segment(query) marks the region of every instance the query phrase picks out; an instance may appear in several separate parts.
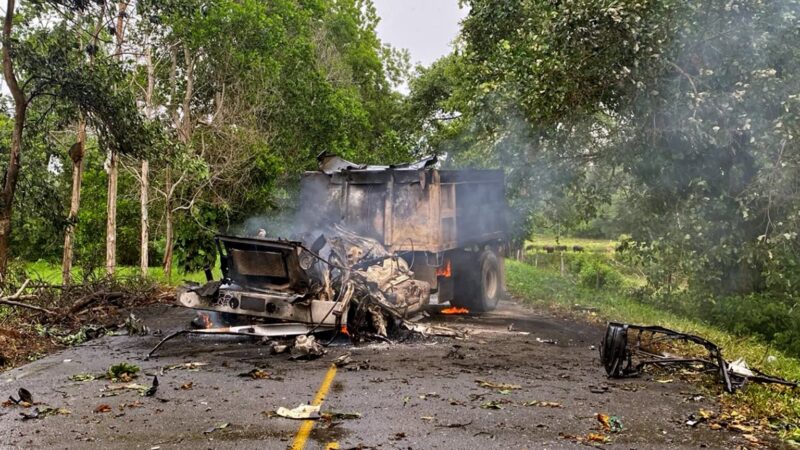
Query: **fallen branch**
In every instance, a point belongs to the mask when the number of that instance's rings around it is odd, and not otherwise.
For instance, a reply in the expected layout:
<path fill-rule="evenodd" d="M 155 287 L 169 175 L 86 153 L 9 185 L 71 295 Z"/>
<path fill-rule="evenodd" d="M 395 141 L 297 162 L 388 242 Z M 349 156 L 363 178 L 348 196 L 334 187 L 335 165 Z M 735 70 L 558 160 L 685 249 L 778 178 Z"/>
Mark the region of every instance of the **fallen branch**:
<path fill-rule="evenodd" d="M 29 283 L 30 279 L 27 279 L 17 291 L 17 292 L 12 295 L 4 297 L 0 297 L 0 304 L 30 309 L 52 315 L 56 314 L 55 312 L 45 308 L 20 302 L 15 300 L 24 300 L 37 298 L 37 295 L 22 295 L 22 293 Z"/>

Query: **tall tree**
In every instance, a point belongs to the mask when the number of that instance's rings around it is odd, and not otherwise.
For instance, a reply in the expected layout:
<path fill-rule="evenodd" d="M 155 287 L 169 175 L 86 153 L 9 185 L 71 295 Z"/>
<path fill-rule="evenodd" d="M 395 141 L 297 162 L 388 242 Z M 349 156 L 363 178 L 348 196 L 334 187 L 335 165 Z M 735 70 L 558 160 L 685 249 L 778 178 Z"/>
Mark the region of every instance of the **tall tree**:
<path fill-rule="evenodd" d="M 8 162 L 5 170 L 3 187 L 0 196 L 0 277 L 5 276 L 9 257 L 12 226 L 12 208 L 19 174 L 22 142 L 28 103 L 28 99 L 18 82 L 11 53 L 12 37 L 15 9 L 15 0 L 6 0 L 6 12 L 3 24 L 3 72 L 5 81 L 14 101 L 14 122 Z"/>
<path fill-rule="evenodd" d="M 78 123 L 75 144 L 70 148 L 69 157 L 72 164 L 72 186 L 70 200 L 70 205 L 64 237 L 64 244 L 62 262 L 62 283 L 70 284 L 72 276 L 72 269 L 74 257 L 74 243 L 80 207 L 81 192 L 84 164 L 84 157 L 86 149 L 86 120 L 83 114 L 78 110 Z M 90 48 L 97 48 L 99 37 L 105 21 L 106 3 L 102 2 L 100 6 L 100 10 L 96 19 L 96 23 L 90 36 L 89 43 Z M 83 48 L 83 25 L 84 11 L 79 9 L 77 21 L 78 45 Z M 90 71 L 94 61 L 95 52 L 88 52 L 88 65 Z"/>
<path fill-rule="evenodd" d="M 119 155 L 116 149 L 112 148 L 109 150 L 108 167 L 107 218 L 106 243 L 106 270 L 108 275 L 113 275 L 115 271 L 116 267 L 117 225 L 116 221 L 117 217 L 117 198 L 119 167 Z M 117 17 L 115 29 L 116 49 L 115 55 L 118 61 L 122 62 L 123 50 L 124 33 L 126 21 L 128 3 L 120 0 L 117 4 Z"/>

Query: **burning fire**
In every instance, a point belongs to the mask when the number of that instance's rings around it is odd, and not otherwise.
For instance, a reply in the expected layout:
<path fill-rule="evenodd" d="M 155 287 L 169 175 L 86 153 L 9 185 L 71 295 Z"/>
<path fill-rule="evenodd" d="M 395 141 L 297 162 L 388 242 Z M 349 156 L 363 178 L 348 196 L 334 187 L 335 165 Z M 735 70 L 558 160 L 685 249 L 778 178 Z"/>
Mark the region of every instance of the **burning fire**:
<path fill-rule="evenodd" d="M 449 259 L 447 260 L 446 260 L 445 264 L 437 268 L 435 272 L 435 275 L 447 278 L 451 277 L 452 273 L 451 270 L 451 264 Z"/>
<path fill-rule="evenodd" d="M 342 334 L 349 337 L 350 335 L 348 330 L 347 325 L 342 325 L 340 331 Z"/>
<path fill-rule="evenodd" d="M 451 315 L 456 314 L 467 314 L 470 312 L 467 308 L 451 306 L 452 307 L 445 308 L 440 311 L 441 314 Z"/>
<path fill-rule="evenodd" d="M 202 312 L 201 312 L 198 314 L 203 325 L 204 330 L 205 329 L 209 329 L 213 327 L 213 323 L 208 313 Z"/>

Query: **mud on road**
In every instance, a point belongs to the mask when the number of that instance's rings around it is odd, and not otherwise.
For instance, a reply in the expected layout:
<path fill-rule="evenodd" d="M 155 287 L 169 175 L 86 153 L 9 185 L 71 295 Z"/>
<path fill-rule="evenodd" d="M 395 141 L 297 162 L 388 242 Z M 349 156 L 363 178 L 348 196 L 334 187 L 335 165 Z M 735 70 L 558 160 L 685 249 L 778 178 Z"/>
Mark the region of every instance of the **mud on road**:
<path fill-rule="evenodd" d="M 314 421 L 305 448 L 449 449 L 454 448 L 586 448 L 586 444 L 577 440 L 599 430 L 596 413 L 616 415 L 625 429 L 612 435 L 602 448 L 699 448 L 728 449 L 747 444 L 740 433 L 684 425 L 688 416 L 702 408 L 716 411 L 718 407 L 699 386 L 676 379 L 670 383 L 656 383 L 647 375 L 635 379 L 607 380 L 596 351 L 604 329 L 562 318 L 505 301 L 496 312 L 479 316 L 447 316 L 434 319 L 470 330 L 468 339 L 432 338 L 409 343 L 330 347 L 326 356 L 313 361 L 289 361 L 287 355 L 270 355 L 268 347 L 240 337 L 191 336 L 170 341 L 150 361 L 143 358 L 160 337 L 107 336 L 0 374 L 0 395 L 15 394 L 21 386 L 31 391 L 35 401 L 71 412 L 22 421 L 19 406 L 0 407 L 0 448 L 131 449 L 290 449 L 305 422 L 278 417 L 271 413 L 280 407 L 293 408 L 323 396 L 322 412 L 360 413 L 359 418 Z M 112 363 L 129 362 L 142 368 L 136 382 L 148 386 L 156 373 L 160 382 L 156 396 L 144 398 L 137 390 L 104 391 L 109 380 L 70 381 L 70 375 L 105 372 Z M 138 312 L 152 330 L 175 331 L 188 323 L 194 312 L 167 306 L 157 306 Z M 331 372 L 331 361 L 350 351 L 353 363 Z M 239 376 L 257 368 L 270 375 L 265 379 Z M 319 392 L 326 376 L 333 377 L 326 392 Z M 514 386 L 488 387 L 475 380 Z"/>

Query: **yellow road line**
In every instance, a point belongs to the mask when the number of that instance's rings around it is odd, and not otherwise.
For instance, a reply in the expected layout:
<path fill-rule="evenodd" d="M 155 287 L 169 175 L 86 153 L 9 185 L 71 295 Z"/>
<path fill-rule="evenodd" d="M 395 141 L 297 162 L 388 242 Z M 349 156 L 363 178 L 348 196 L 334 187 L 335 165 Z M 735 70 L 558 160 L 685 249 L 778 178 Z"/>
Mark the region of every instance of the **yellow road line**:
<path fill-rule="evenodd" d="M 331 387 L 332 382 L 337 372 L 337 368 L 335 365 L 331 365 L 326 374 L 311 404 L 314 406 L 321 405 Z M 305 420 L 301 425 L 296 435 L 291 447 L 291 450 L 303 450 L 305 446 L 311 431 L 314 425 L 314 420 Z"/>

